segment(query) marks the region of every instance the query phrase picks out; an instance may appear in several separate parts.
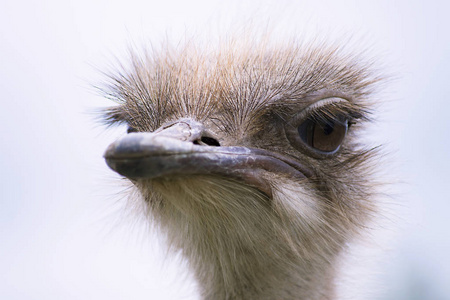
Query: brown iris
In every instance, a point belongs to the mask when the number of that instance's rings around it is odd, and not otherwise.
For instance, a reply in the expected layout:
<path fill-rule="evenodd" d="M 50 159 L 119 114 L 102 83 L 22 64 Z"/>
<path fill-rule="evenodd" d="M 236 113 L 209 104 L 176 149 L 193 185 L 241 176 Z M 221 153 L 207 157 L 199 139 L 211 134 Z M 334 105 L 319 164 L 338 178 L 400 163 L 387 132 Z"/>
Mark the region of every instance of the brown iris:
<path fill-rule="evenodd" d="M 348 126 L 348 122 L 346 120 L 322 119 L 318 120 L 310 119 L 306 119 L 298 128 L 298 133 L 303 142 L 307 144 L 310 147 L 320 151 L 328 153 L 332 153 L 338 150 L 346 134 Z"/>

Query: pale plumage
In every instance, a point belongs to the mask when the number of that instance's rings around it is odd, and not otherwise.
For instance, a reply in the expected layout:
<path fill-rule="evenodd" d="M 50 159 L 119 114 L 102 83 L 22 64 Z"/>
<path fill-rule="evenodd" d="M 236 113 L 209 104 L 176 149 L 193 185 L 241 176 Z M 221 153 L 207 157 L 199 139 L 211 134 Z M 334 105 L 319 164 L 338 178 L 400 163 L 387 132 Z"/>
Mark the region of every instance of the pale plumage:
<path fill-rule="evenodd" d="M 147 205 L 150 217 L 168 237 L 172 247 L 181 249 L 199 283 L 203 299 L 333 299 L 335 268 L 339 255 L 346 245 L 361 229 L 374 211 L 371 159 L 376 152 L 359 144 L 358 132 L 366 122 L 372 106 L 371 94 L 379 78 L 353 56 L 345 55 L 337 48 L 328 48 L 323 45 L 303 47 L 291 43 L 284 46 L 272 46 L 268 43 L 239 43 L 235 40 L 214 51 L 189 45 L 180 49 L 167 47 L 160 51 L 132 52 L 130 65 L 111 74 L 102 91 L 119 104 L 105 111 L 105 119 L 108 124 L 126 123 L 130 134 L 112 144 L 104 155 L 110 167 L 131 180 L 139 198 Z"/>

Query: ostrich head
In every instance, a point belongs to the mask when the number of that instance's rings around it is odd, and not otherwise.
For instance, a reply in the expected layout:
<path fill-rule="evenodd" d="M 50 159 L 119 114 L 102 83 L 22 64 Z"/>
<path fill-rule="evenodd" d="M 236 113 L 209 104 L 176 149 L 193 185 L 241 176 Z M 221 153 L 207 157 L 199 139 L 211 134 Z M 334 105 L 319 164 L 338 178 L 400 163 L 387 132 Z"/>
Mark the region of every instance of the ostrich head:
<path fill-rule="evenodd" d="M 171 246 L 182 251 L 198 281 L 203 299 L 334 299 L 334 279 L 339 255 L 350 241 L 361 229 L 374 209 L 370 176 L 372 151 L 361 144 L 358 133 L 367 121 L 372 102 L 370 96 L 377 79 L 368 67 L 351 55 L 344 55 L 338 48 L 289 45 L 283 46 L 270 46 L 266 43 L 248 46 L 234 42 L 215 51 L 205 50 L 191 45 L 184 48 L 132 54 L 130 66 L 110 75 L 105 94 L 119 104 L 105 111 L 105 120 L 110 124 L 127 124 L 128 134 L 110 145 L 104 155 L 109 167 L 129 180 L 133 187 L 133 196 L 144 202 L 150 219 L 166 234 Z"/>

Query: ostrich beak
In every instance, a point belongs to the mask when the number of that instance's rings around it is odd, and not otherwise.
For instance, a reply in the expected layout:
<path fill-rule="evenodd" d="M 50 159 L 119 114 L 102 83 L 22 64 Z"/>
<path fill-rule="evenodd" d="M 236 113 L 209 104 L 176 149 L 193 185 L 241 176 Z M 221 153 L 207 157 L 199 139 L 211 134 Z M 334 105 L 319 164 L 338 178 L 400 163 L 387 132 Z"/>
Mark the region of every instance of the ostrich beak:
<path fill-rule="evenodd" d="M 219 146 L 199 145 L 194 142 L 209 134 L 201 123 L 188 119 L 184 119 L 159 129 L 154 132 L 131 133 L 111 144 L 105 152 L 104 157 L 109 167 L 118 173 L 132 180 L 143 179 L 151 179 L 183 175 L 214 175 L 234 179 L 255 187 L 270 196 L 271 192 L 270 184 L 264 179 L 267 173 L 281 174 L 290 178 L 302 179 L 311 176 L 311 172 L 301 164 L 291 159 L 272 152 L 260 149 L 234 146 L 228 147 Z"/>

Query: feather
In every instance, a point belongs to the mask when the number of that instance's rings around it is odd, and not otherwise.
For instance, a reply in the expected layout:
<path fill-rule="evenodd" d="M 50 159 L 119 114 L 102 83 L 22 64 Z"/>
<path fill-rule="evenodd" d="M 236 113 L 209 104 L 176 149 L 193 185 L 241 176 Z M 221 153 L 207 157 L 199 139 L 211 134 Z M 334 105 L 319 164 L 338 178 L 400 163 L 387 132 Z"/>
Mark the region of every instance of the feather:
<path fill-rule="evenodd" d="M 102 89 L 105 96 L 115 101 L 117 105 L 104 111 L 104 121 L 110 125 L 126 123 L 134 131 L 151 134 L 152 139 L 181 120 L 194 120 L 206 128 L 211 142 L 204 143 L 189 140 L 199 147 L 241 147 L 262 150 L 296 168 L 296 162 L 305 166 L 304 176 L 297 178 L 265 169 L 256 172 L 266 188 L 230 177 L 204 174 L 189 175 L 179 174 L 158 178 L 130 178 L 134 188 L 133 197 L 145 203 L 149 217 L 168 238 L 170 247 L 181 250 L 200 284 L 203 299 L 333 299 L 335 267 L 340 254 L 376 212 L 372 162 L 378 150 L 364 147 L 361 141 L 361 131 L 370 120 L 374 102 L 373 93 L 382 78 L 373 71 L 372 64 L 362 63 L 357 55 L 347 55 L 338 47 L 289 43 L 282 45 L 233 40 L 215 50 L 196 47 L 192 42 L 182 47 L 165 47 L 159 52 L 155 50 L 131 51 L 129 63 L 109 75 Z M 326 153 L 306 144 L 298 135 L 299 126 L 306 120 L 318 123 L 342 121 L 347 134 L 335 152 Z"/>

